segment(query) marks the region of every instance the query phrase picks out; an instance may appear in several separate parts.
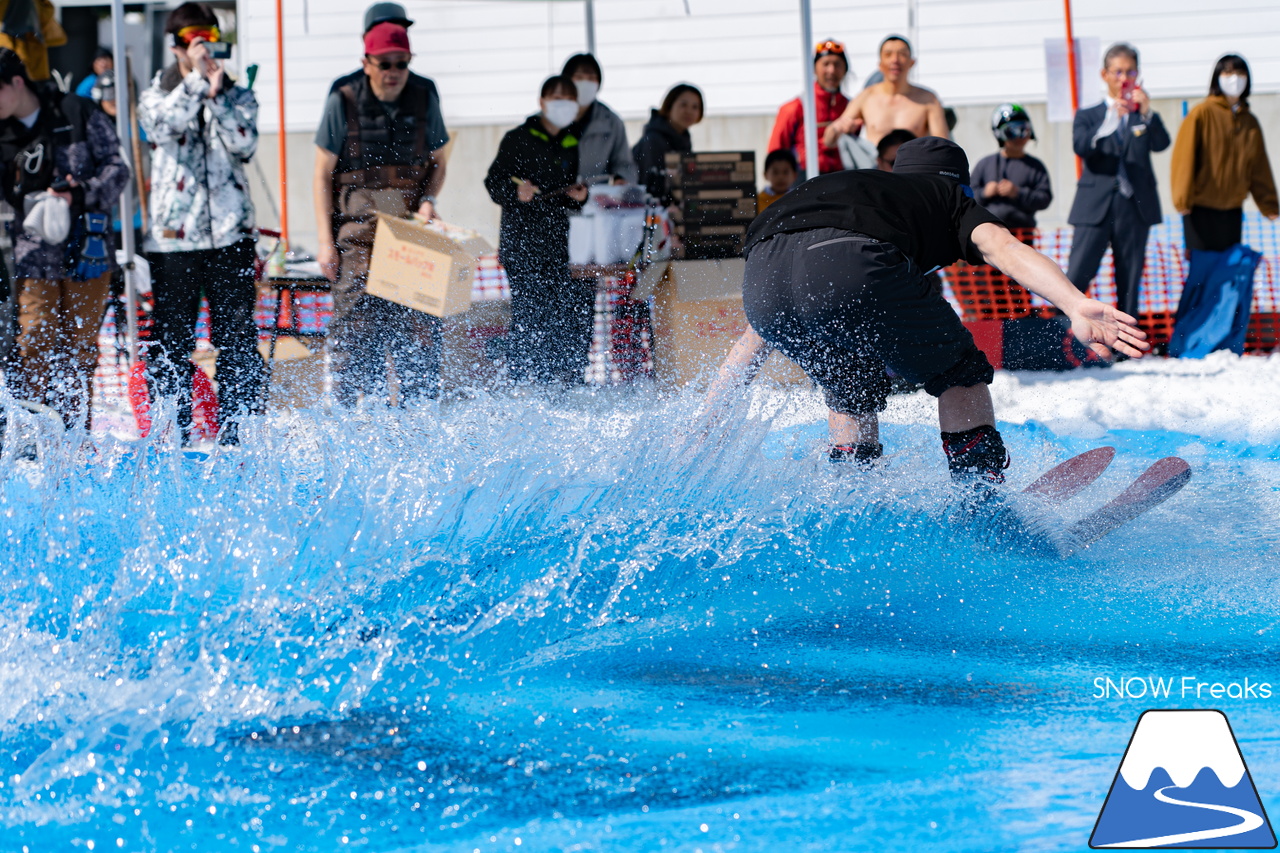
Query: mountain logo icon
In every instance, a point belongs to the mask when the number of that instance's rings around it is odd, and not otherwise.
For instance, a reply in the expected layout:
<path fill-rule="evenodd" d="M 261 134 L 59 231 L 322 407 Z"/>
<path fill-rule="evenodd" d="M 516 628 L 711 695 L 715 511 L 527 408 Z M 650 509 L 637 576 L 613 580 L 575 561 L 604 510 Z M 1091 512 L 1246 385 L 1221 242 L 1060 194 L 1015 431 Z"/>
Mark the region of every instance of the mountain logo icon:
<path fill-rule="evenodd" d="M 1278 844 L 1226 715 L 1217 710 L 1148 710 L 1140 716 L 1088 843 L 1094 849 L 1159 849 L 1163 848 L 1274 849 Z"/>

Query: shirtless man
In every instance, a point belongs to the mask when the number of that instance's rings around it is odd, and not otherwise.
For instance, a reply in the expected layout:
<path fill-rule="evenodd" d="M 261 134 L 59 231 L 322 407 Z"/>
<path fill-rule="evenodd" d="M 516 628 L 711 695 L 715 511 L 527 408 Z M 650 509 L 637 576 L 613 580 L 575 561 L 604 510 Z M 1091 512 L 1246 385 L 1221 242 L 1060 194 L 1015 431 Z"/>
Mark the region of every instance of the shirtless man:
<path fill-rule="evenodd" d="M 864 122 L 863 135 L 871 144 L 877 144 L 882 137 L 894 129 L 905 129 L 919 137 L 928 136 L 949 137 L 945 116 L 937 96 L 929 90 L 912 85 L 908 80 L 909 71 L 915 63 L 909 42 L 901 36 L 891 34 L 882 41 L 879 54 L 879 67 L 884 80 L 866 88 L 853 99 L 840 117 L 831 123 L 825 131 L 823 145 L 836 146 L 840 136 L 855 131 L 859 121 Z"/>

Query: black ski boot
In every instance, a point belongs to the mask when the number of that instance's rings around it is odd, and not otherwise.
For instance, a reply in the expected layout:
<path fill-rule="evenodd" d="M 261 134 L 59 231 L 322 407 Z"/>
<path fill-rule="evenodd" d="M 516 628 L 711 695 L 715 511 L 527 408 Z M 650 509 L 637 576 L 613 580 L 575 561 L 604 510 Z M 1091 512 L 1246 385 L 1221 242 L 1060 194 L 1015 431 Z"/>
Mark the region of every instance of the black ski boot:
<path fill-rule="evenodd" d="M 879 443 L 869 444 L 860 443 L 856 444 L 834 445 L 829 450 L 829 460 L 833 463 L 853 463 L 859 467 L 869 468 L 883 455 L 883 445 Z"/>
<path fill-rule="evenodd" d="M 992 426 L 983 425 L 960 433 L 941 432 L 942 441 L 953 481 L 964 483 L 982 482 L 993 485 L 1002 484 L 1005 480 L 1004 470 L 1010 466 L 1010 459 L 999 432 Z"/>

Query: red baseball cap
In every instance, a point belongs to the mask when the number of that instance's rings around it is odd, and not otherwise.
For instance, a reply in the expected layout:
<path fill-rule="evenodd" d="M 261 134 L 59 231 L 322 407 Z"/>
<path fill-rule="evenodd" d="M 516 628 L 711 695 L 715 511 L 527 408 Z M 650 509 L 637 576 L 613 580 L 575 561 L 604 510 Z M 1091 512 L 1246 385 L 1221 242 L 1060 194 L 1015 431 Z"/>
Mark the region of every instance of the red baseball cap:
<path fill-rule="evenodd" d="M 367 56 L 375 56 L 399 52 L 412 53 L 407 30 L 404 26 L 389 22 L 382 22 L 373 27 L 364 35 L 364 51 Z"/>

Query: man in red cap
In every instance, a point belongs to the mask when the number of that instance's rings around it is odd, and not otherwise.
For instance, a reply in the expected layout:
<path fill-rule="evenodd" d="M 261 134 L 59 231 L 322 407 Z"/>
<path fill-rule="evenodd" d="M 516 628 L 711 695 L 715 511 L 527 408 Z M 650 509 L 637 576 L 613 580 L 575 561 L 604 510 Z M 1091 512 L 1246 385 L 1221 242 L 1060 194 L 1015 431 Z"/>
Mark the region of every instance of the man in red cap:
<path fill-rule="evenodd" d="M 334 312 L 328 340 L 334 362 L 337 398 L 344 404 L 354 405 L 362 393 L 376 393 L 385 386 L 387 356 L 393 363 L 403 401 L 438 395 L 439 328 L 430 316 L 366 294 L 365 289 L 377 213 L 406 218 L 415 214 L 428 219 L 435 217 L 435 196 L 444 181 L 443 146 L 448 142 L 432 87 L 415 83 L 408 70 L 412 55 L 406 27 L 390 21 L 375 24 L 364 35 L 363 75 L 329 96 L 315 139 L 317 147 L 314 188 L 319 243 L 318 260 L 333 286 Z"/>

